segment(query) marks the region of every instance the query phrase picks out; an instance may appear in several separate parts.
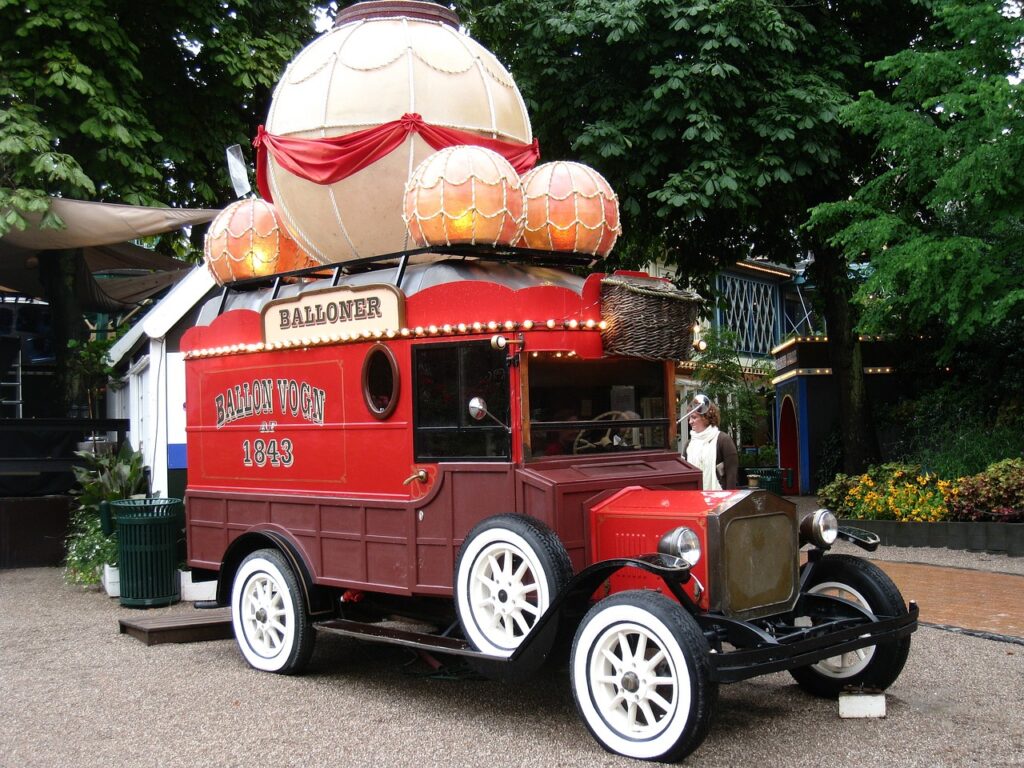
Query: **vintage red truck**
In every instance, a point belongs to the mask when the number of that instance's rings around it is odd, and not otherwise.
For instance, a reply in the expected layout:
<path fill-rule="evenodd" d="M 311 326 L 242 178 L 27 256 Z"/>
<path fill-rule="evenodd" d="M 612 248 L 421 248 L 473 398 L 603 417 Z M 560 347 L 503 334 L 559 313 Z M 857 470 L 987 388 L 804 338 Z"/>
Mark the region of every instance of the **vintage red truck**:
<path fill-rule="evenodd" d="M 394 258 L 307 271 L 304 277 L 230 286 L 207 305 L 182 342 L 186 358 L 188 473 L 186 500 L 188 565 L 218 580 L 217 603 L 231 607 L 236 640 L 247 663 L 264 671 L 293 674 L 304 667 L 321 630 L 467 658 L 487 675 L 523 679 L 546 663 L 565 664 L 581 718 L 598 742 L 610 751 L 641 759 L 677 761 L 699 745 L 708 729 L 719 685 L 785 669 L 814 694 L 834 697 L 848 686 L 885 690 L 902 671 L 919 614 L 881 570 L 859 558 L 828 552 L 837 535 L 871 549 L 878 540 L 855 530 L 837 530 L 835 517 L 825 509 L 801 518 L 790 501 L 759 489 L 703 492 L 700 473 L 679 456 L 673 367 L 691 345 L 692 298 L 666 282 L 637 274 L 576 274 L 565 269 L 442 248 L 428 258 Z M 396 629 L 380 621 L 399 615 L 427 621 L 434 631 Z"/>

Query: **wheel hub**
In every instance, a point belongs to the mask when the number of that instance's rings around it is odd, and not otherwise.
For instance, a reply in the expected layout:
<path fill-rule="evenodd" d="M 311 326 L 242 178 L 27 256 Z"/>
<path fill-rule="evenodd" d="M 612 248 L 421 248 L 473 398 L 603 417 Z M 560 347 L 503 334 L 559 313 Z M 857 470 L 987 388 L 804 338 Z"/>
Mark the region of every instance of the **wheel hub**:
<path fill-rule="evenodd" d="M 267 613 L 265 608 L 261 607 L 256 611 L 255 616 L 256 621 L 262 623 L 266 623 L 267 619 Z"/>
<path fill-rule="evenodd" d="M 622 676 L 621 683 L 621 687 L 626 691 L 630 693 L 635 693 L 639 690 L 640 682 L 638 675 L 634 672 L 631 671 Z"/>

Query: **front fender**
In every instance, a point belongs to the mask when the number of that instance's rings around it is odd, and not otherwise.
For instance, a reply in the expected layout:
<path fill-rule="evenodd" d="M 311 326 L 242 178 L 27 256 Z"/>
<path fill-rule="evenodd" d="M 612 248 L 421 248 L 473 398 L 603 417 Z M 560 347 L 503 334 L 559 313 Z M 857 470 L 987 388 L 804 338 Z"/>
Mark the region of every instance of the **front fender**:
<path fill-rule="evenodd" d="M 691 602 L 680 587 L 690 579 L 690 566 L 681 559 L 661 554 L 647 554 L 630 557 L 613 558 L 593 564 L 573 576 L 569 583 L 554 599 L 548 609 L 508 660 L 509 679 L 532 673 L 541 667 L 553 649 L 570 640 L 590 605 L 591 598 L 605 580 L 622 568 L 637 568 L 661 577 L 676 596 L 690 606 Z"/>

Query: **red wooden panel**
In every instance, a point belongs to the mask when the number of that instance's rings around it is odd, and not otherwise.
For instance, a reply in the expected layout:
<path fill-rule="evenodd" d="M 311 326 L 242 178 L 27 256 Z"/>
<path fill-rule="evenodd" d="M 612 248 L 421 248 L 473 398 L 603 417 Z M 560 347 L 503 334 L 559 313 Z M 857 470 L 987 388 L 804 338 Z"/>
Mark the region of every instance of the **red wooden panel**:
<path fill-rule="evenodd" d="M 364 529 L 363 508 L 358 506 L 322 504 L 320 513 L 321 521 L 321 529 L 323 533 L 343 533 L 361 535 Z"/>
<path fill-rule="evenodd" d="M 300 532 L 300 531 L 313 532 L 317 530 L 317 505 L 313 503 L 287 503 L 276 501 L 271 503 L 271 511 L 270 522 L 275 525 L 280 526 L 291 531 Z"/>
<path fill-rule="evenodd" d="M 365 583 L 367 579 L 364 557 L 364 550 L 362 541 L 357 539 L 323 538 L 319 541 L 322 555 L 322 576 L 326 578 L 361 583 Z"/>
<path fill-rule="evenodd" d="M 370 541 L 366 542 L 367 561 L 367 576 L 370 584 L 402 589 L 407 589 L 411 586 L 409 576 L 407 543 L 405 541 L 393 543 L 388 543 Z"/>
<path fill-rule="evenodd" d="M 418 556 L 417 565 L 418 569 L 417 588 L 436 588 L 450 592 L 453 582 L 453 565 L 454 557 L 452 547 L 446 544 L 440 545 L 418 544 L 417 549 Z"/>
<path fill-rule="evenodd" d="M 187 517 L 192 522 L 201 522 L 222 523 L 226 522 L 226 507 L 224 499 L 216 498 L 206 498 L 201 496 L 187 495 L 186 500 Z"/>
<path fill-rule="evenodd" d="M 229 525 L 244 526 L 248 527 L 269 522 L 270 517 L 269 510 L 269 505 L 266 501 L 255 499 L 227 499 L 227 521 Z"/>

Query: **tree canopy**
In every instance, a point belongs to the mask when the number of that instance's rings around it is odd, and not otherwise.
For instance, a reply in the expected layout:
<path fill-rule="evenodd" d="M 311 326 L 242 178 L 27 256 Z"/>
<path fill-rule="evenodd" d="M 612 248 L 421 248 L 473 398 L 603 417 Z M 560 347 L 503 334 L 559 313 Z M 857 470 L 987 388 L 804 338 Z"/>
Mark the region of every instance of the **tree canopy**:
<path fill-rule="evenodd" d="M 844 2 L 779 4 L 765 0 L 592 0 L 505 0 L 499 4 L 466 0 L 457 4 L 472 33 L 508 64 L 527 101 L 545 159 L 576 158 L 603 172 L 621 197 L 624 230 L 618 253 L 633 265 L 656 257 L 676 266 L 680 278 L 707 287 L 718 269 L 742 257 L 765 257 L 785 264 L 812 253 L 812 275 L 828 325 L 831 363 L 839 389 L 839 426 L 847 471 L 856 471 L 877 457 L 855 327 L 858 320 L 844 252 L 804 225 L 811 207 L 848 198 L 871 158 L 871 146 L 839 121 L 839 113 L 863 89 L 888 87 L 882 76 L 864 65 L 905 49 L 929 27 L 929 2 L 866 0 Z"/>
<path fill-rule="evenodd" d="M 936 8 L 937 20 L 927 36 L 910 48 L 873 64 L 874 72 L 895 86 L 887 92 L 866 91 L 841 111 L 841 119 L 877 144 L 874 160 L 864 173 L 864 182 L 848 200 L 823 204 L 814 210 L 811 225 L 826 233 L 851 263 L 865 263 L 867 278 L 855 297 L 863 309 L 862 326 L 866 331 L 927 336 L 942 340 L 941 351 L 947 360 L 956 348 L 970 345 L 979 335 L 989 340 L 1009 323 L 1018 323 L 1024 316 L 1024 96 L 1020 79 L 1024 68 L 1024 24 L 1020 7 L 1008 8 L 1001 3 L 951 0 Z"/>
<path fill-rule="evenodd" d="M 247 147 L 265 114 L 271 90 L 288 60 L 314 36 L 314 20 L 315 0 L 44 0 L 0 0 L 0 161 L 0 235 L 12 227 L 23 227 L 25 212 L 46 212 L 48 195 L 137 204 L 219 206 L 228 200 L 230 187 L 224 167 L 224 146 L 237 143 Z M 51 215 L 43 223 L 56 226 Z"/>
<path fill-rule="evenodd" d="M 566 3 L 553 0 L 506 0 L 499 4 L 470 1 L 457 3 L 472 33 L 508 63 L 526 99 L 545 159 L 577 159 L 591 164 L 607 176 L 620 196 L 624 220 L 623 252 L 668 257 L 691 277 L 712 274 L 720 265 L 744 256 L 766 256 L 786 263 L 808 248 L 808 237 L 798 229 L 812 204 L 846 197 L 851 189 L 851 169 L 862 155 L 838 120 L 839 110 L 872 81 L 863 63 L 903 48 L 923 26 L 924 9 L 911 3 L 776 4 L 765 0 L 700 0 L 683 4 L 668 0 L 594 0 Z"/>

